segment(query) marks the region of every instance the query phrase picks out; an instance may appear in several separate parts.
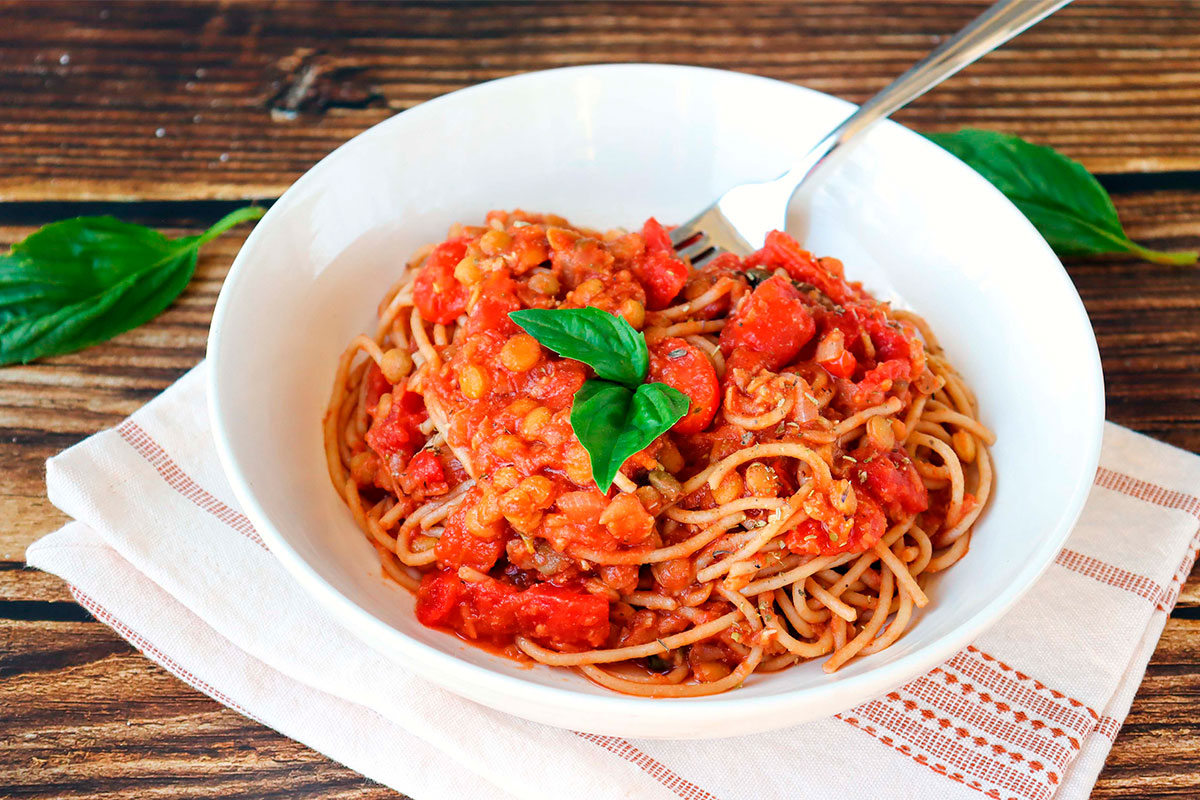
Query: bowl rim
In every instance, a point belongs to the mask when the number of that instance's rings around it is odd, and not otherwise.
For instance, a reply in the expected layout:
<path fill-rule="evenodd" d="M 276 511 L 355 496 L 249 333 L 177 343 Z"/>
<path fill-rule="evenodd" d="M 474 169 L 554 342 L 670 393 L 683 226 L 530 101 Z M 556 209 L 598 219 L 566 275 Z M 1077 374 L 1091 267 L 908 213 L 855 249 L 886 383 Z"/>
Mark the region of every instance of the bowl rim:
<path fill-rule="evenodd" d="M 624 712 L 642 719 L 670 715 L 673 728 L 711 722 L 736 709 L 739 715 L 771 710 L 757 718 L 769 722 L 754 729 L 764 731 L 790 726 L 804 719 L 831 714 L 892 689 L 954 655 L 1010 610 L 1052 563 L 1079 518 L 1094 481 L 1103 437 L 1105 393 L 1100 358 L 1093 330 L 1084 305 L 1061 262 L 1029 221 L 989 182 L 962 163 L 981 193 L 998 196 L 1015 217 L 1010 224 L 1024 226 L 1040 243 L 1049 262 L 1057 266 L 1052 279 L 1064 284 L 1073 304 L 1060 312 L 1085 329 L 1089 346 L 1083 370 L 1092 376 L 1076 401 L 1077 412 L 1092 419 L 1092 436 L 1081 444 L 1084 465 L 1037 550 L 1025 552 L 1024 562 L 1007 587 L 952 631 L 896 659 L 857 674 L 774 694 L 747 696 L 735 692 L 702 697 L 655 699 L 612 694 L 590 694 L 506 675 L 469 662 L 409 636 L 350 599 L 326 580 L 288 543 L 259 502 L 226 434 L 226 420 L 237 411 L 222 404 L 224 384 L 219 363 L 222 338 L 233 295 L 251 266 L 256 246 L 275 217 L 282 215 L 302 191 L 338 165 L 345 151 L 437 110 L 503 84 L 535 83 L 567 73 L 655 72 L 664 75 L 698 74 L 771 84 L 837 101 L 851 111 L 855 105 L 817 90 L 757 75 L 690 65 L 637 63 L 574 66 L 528 72 L 484 82 L 439 96 L 379 122 L 338 146 L 296 180 L 274 203 L 244 242 L 224 281 L 215 306 L 207 346 L 207 402 L 219 462 L 239 504 L 269 548 L 296 581 L 329 612 L 368 645 L 387 654 L 401 652 L 424 666 L 412 672 L 457 694 L 496 707 L 488 698 L 499 696 L 579 714 L 600 713 L 607 717 Z M 879 124 L 903 130 L 904 135 L 921 136 L 896 122 L 887 119 Z M 804 713 L 805 706 L 822 708 L 818 714 Z"/>

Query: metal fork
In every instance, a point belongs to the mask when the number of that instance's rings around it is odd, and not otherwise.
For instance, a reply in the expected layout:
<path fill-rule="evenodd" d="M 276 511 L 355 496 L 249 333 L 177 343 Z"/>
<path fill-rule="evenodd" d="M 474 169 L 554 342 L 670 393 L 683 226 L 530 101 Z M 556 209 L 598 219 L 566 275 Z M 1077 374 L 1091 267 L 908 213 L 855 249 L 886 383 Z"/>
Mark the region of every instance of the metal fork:
<path fill-rule="evenodd" d="M 670 238 L 680 255 L 688 257 L 696 267 L 724 250 L 745 256 L 763 245 L 767 233 L 775 229 L 784 230 L 789 201 L 798 188 L 834 151 L 843 146 L 877 121 L 885 118 L 943 81 L 1068 3 L 1071 0 L 1000 0 L 859 108 L 809 150 L 799 162 L 776 179 L 767 182 L 741 184 L 727 191 L 714 203 L 670 233 Z"/>

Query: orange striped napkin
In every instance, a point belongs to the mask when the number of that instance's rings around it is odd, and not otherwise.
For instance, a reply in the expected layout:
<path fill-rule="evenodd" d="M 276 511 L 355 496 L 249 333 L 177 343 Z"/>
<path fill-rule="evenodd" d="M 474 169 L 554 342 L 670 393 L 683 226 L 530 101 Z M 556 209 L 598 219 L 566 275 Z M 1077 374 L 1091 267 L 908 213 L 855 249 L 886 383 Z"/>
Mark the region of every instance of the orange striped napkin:
<path fill-rule="evenodd" d="M 338 626 L 293 583 L 237 508 L 219 466 L 208 429 L 202 364 L 128 420 L 54 457 L 47 464 L 49 497 L 77 521 L 33 544 L 26 555 L 30 564 L 64 577 L 81 604 L 163 667 L 220 702 L 419 800 L 465 797 L 732 800 L 795 797 L 989 798 L 1023 800 L 1087 797 L 1109 750 L 1200 543 L 1200 458 L 1109 424 L 1095 487 L 1076 530 L 1050 570 L 1016 608 L 976 642 L 921 678 L 838 716 L 773 733 L 715 741 L 644 741 L 569 732 L 530 723 L 466 702 L 407 673 Z"/>

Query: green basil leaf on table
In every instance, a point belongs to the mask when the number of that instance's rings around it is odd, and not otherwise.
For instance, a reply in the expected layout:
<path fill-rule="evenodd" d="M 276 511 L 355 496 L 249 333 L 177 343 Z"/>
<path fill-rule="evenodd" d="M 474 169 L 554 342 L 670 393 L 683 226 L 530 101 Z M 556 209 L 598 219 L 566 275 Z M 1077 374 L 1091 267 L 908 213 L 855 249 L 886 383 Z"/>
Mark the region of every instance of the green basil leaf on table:
<path fill-rule="evenodd" d="M 106 217 L 81 217 L 48 224 L 13 246 L 9 254 L 0 256 L 0 364 L 26 363 L 40 357 L 68 353 L 104 341 L 144 323 L 165 309 L 184 290 L 194 272 L 200 247 L 240 223 L 262 217 L 263 208 L 247 207 L 230 213 L 200 235 L 171 239 L 152 229 Z"/>
<path fill-rule="evenodd" d="M 1189 265 L 1197 262 L 1198 252 L 1164 252 L 1146 248 L 1130 240 L 1122 228 L 1115 206 L 1105 189 L 1080 163 L 1046 147 L 1033 144 L 1015 136 L 979 129 L 964 129 L 954 133 L 932 133 L 927 137 L 972 167 L 1008 197 L 1030 221 L 1059 255 L 1065 256 L 1128 253 L 1154 263 L 1169 265 Z"/>
<path fill-rule="evenodd" d="M 593 307 L 575 309 L 532 309 L 510 312 L 509 316 L 518 325 L 542 344 L 562 357 L 582 362 L 593 368 L 597 377 L 633 387 L 641 383 L 648 369 L 648 350 L 643 336 L 622 318 Z"/>
<path fill-rule="evenodd" d="M 602 491 L 607 491 L 620 468 L 629 457 L 643 449 L 687 413 L 689 402 L 687 395 L 662 383 L 640 384 L 634 391 L 622 384 L 600 379 L 593 379 L 585 382 L 575 395 L 570 418 L 574 432 L 589 454 L 593 477 Z"/>

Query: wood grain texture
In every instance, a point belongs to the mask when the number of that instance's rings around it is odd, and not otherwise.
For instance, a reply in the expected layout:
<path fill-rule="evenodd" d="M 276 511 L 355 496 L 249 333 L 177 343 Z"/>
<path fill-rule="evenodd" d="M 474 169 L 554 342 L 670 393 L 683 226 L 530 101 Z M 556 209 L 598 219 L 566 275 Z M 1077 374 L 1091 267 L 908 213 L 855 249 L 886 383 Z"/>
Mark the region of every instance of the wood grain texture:
<path fill-rule="evenodd" d="M 45 221 L 76 213 L 111 213 L 178 232 L 197 232 L 226 211 L 203 203 L 63 205 L 3 201 L 121 201 L 271 198 L 341 141 L 386 117 L 446 91 L 517 72 L 589 62 L 658 61 L 720 66 L 780 78 L 862 101 L 982 8 L 988 0 L 696 0 L 692 2 L 433 2 L 336 4 L 303 2 L 0 2 L 0 247 Z M 393 798 L 399 795 L 205 698 L 147 660 L 75 604 L 58 578 L 22 568 L 24 547 L 65 520 L 45 499 L 44 459 L 132 412 L 201 360 L 215 296 L 244 234 L 239 230 L 205 249 L 193 283 L 174 305 L 147 326 L 80 353 L 0 371 L 0 796 L 30 798 Z M 950 130 L 967 124 L 1006 130 L 1055 146 L 1113 177 L 1119 211 L 1133 238 L 1161 248 L 1200 246 L 1200 175 L 1200 111 L 1200 6 L 1191 0 L 1090 0 L 1075 4 L 925 97 L 898 117 L 919 130 Z M 1171 269 L 1117 258 L 1068 263 L 1096 330 L 1106 375 L 1109 419 L 1200 453 L 1200 269 Z M 1188 580 L 1093 796 L 1102 799 L 1200 797 L 1200 568 Z"/>
<path fill-rule="evenodd" d="M 17 554 L 17 558 L 0 562 L 0 603 L 74 603 L 73 598 L 62 580 L 53 575 L 30 568 L 23 568 L 20 563 L 22 554 Z M 32 607 L 26 605 L 30 610 L 26 616 L 36 615 Z M 0 613 L 0 618 L 7 615 Z"/>
<path fill-rule="evenodd" d="M 394 800 L 399 795 L 281 735 L 247 719 L 192 690 L 143 657 L 99 623 L 24 621 L 0 623 L 0 740 L 0 795 L 9 798 L 223 798 L 278 798 L 317 797 L 341 800 Z"/>
<path fill-rule="evenodd" d="M 697 0 L 693 2 L 421 2 L 400 3 L 0 2 L 0 200 L 273 197 L 338 144 L 392 114 L 454 89 L 520 72 L 584 63 L 637 61 L 686 63 L 745 71 L 802 84 L 858 102 L 868 97 L 980 11 L 988 0 L 915 2 L 899 0 Z M 921 130 L 945 130 L 971 125 L 1002 129 L 1060 148 L 1099 172 L 1200 169 L 1200 17 L 1192 0 L 1092 0 L 1072 5 L 903 110 L 896 118 Z M 310 78 L 313 84 L 291 104 L 288 92 Z"/>

